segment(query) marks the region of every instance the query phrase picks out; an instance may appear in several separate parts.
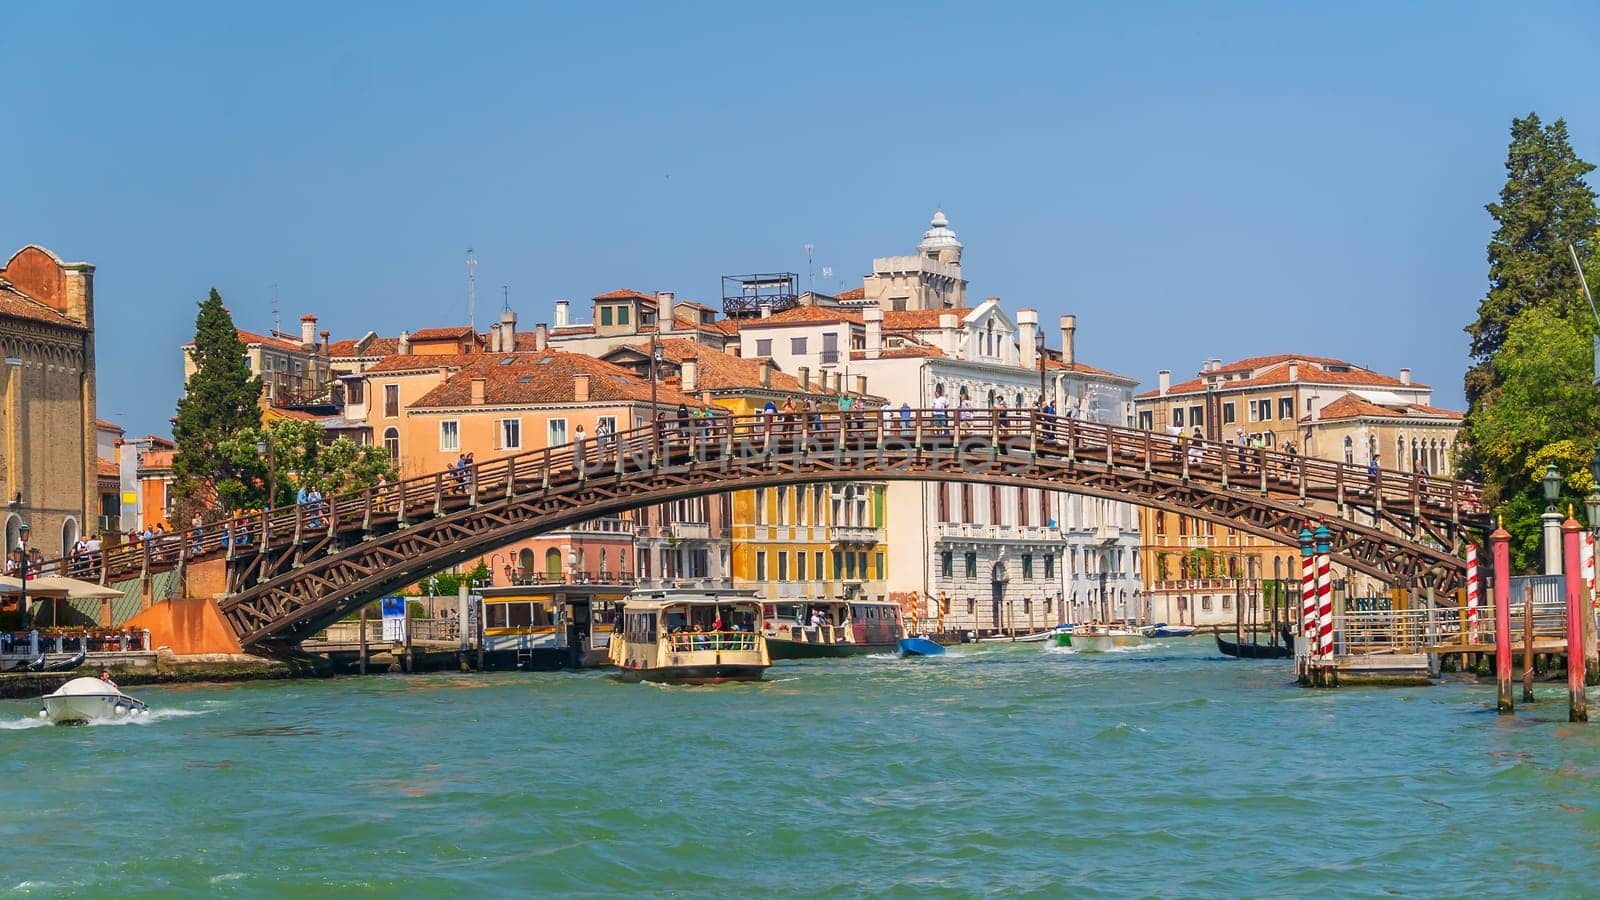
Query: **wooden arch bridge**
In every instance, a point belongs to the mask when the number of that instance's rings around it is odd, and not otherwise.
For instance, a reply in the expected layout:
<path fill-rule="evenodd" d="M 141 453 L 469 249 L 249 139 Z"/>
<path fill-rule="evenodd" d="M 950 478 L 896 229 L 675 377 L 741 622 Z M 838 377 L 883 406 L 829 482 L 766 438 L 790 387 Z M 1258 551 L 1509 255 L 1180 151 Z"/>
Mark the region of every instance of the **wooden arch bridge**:
<path fill-rule="evenodd" d="M 244 646 L 303 640 L 376 598 L 522 538 L 676 499 L 799 482 L 920 480 L 991 483 L 1076 493 L 1182 513 L 1293 546 L 1301 529 L 1327 509 L 1335 561 L 1395 585 L 1452 590 L 1464 581 L 1465 562 L 1455 554 L 1467 532 L 1488 526 L 1470 486 L 1454 481 L 1362 467 L 1167 435 L 1030 412 L 915 410 L 882 417 L 868 411 L 735 416 L 660 422 L 605 438 L 528 452 L 325 498 L 318 508 L 291 506 L 106 550 L 98 558 L 57 563 L 103 582 L 204 565 L 225 568 L 227 594 L 218 607 Z"/>

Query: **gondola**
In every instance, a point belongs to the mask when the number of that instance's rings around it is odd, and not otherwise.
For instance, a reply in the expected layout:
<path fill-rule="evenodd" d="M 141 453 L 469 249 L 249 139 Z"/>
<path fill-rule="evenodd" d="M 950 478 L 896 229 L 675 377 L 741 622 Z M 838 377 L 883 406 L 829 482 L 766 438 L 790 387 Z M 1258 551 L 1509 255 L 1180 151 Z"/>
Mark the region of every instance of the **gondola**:
<path fill-rule="evenodd" d="M 25 670 L 35 672 L 48 672 L 67 671 L 77 668 L 85 661 L 86 653 L 81 650 L 77 654 L 66 658 L 61 658 L 51 661 L 46 654 L 42 654 L 34 660 L 26 665 Z"/>
<path fill-rule="evenodd" d="M 1237 643 L 1225 640 L 1219 630 L 1214 635 L 1219 652 L 1229 657 L 1252 659 L 1269 659 L 1288 658 L 1293 655 L 1292 646 L 1275 646 L 1250 643 Z"/>

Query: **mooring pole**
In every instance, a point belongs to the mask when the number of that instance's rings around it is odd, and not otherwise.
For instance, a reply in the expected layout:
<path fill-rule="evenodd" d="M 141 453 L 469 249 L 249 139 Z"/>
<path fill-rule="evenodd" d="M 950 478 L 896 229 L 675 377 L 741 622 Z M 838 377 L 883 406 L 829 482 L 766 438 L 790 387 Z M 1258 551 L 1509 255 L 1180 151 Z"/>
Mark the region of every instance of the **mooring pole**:
<path fill-rule="evenodd" d="M 359 612 L 359 672 L 363 675 L 367 675 L 368 657 L 368 649 L 367 626 L 368 614 L 367 605 L 363 604 Z"/>
<path fill-rule="evenodd" d="M 1509 572 L 1509 535 L 1501 520 L 1490 537 L 1492 561 L 1494 566 L 1495 644 L 1497 691 L 1497 709 L 1500 714 L 1509 714 L 1513 713 L 1510 619 L 1509 611 L 1510 595 Z"/>
<path fill-rule="evenodd" d="M 1585 658 L 1583 616 L 1589 611 L 1581 563 L 1582 526 L 1573 518 L 1573 509 L 1569 506 L 1568 517 L 1562 524 L 1562 529 L 1566 598 L 1566 645 L 1569 700 L 1569 722 L 1587 722 L 1587 709 L 1585 679 Z"/>

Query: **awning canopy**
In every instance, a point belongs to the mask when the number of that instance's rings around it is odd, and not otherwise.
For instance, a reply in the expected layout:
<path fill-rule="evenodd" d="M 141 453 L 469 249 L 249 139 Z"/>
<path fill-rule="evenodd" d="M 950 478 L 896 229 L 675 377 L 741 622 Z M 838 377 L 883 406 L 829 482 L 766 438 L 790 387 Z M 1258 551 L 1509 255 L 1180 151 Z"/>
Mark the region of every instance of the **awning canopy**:
<path fill-rule="evenodd" d="M 123 592 L 88 582 L 61 576 L 44 576 L 31 579 L 27 582 L 26 593 L 31 596 L 73 599 L 112 599 L 124 596 Z M 23 592 L 20 580 L 14 577 L 0 576 L 0 594 L 6 595 L 19 594 Z"/>

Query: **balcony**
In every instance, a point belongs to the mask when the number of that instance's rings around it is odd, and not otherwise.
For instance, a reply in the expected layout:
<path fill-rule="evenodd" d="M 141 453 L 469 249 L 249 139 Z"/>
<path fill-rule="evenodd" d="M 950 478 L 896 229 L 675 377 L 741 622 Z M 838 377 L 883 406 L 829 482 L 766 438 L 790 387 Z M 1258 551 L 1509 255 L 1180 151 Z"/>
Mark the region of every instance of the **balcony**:
<path fill-rule="evenodd" d="M 970 540 L 1023 543 L 1059 542 L 1064 538 L 1060 528 L 1040 525 L 999 525 L 945 522 L 936 524 L 938 540 Z"/>
<path fill-rule="evenodd" d="M 598 518 L 584 521 L 571 527 L 570 531 L 594 534 L 632 535 L 634 531 L 634 523 L 629 520 L 618 518 Z"/>
<path fill-rule="evenodd" d="M 1098 543 L 1105 544 L 1114 544 L 1122 537 L 1122 530 L 1120 526 L 1111 524 L 1100 524 L 1095 530 L 1093 540 Z"/>
<path fill-rule="evenodd" d="M 671 538 L 676 541 L 689 540 L 708 540 L 710 536 L 709 523 L 681 522 L 672 522 L 669 527 L 669 533 Z"/>
<path fill-rule="evenodd" d="M 825 365 L 838 364 L 841 353 L 836 349 L 825 349 L 820 352 L 820 362 Z"/>
<path fill-rule="evenodd" d="M 849 544 L 876 545 L 880 540 L 880 529 L 866 526 L 830 526 L 829 531 L 829 541 L 834 543 Z"/>

